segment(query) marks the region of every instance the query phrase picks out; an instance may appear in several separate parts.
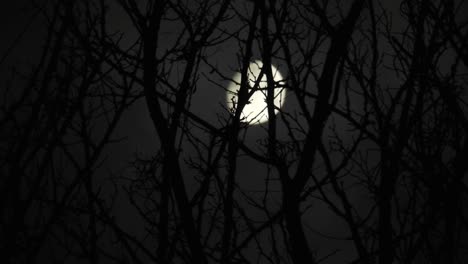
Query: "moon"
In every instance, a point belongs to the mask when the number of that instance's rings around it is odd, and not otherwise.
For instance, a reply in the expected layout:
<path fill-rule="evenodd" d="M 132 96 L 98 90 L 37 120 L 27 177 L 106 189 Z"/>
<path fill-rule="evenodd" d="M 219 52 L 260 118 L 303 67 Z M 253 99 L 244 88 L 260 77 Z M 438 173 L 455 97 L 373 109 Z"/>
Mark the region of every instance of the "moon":
<path fill-rule="evenodd" d="M 249 102 L 244 107 L 241 114 L 241 121 L 253 125 L 264 123 L 268 121 L 268 112 L 266 99 L 267 97 L 267 79 L 264 73 L 258 86 L 249 99 Z M 277 114 L 284 102 L 286 93 L 284 86 L 284 79 L 281 74 L 275 66 L 271 65 L 271 68 L 275 84 L 274 93 L 274 102 L 275 108 L 274 113 Z M 238 92 L 240 88 L 241 76 L 241 72 L 236 72 L 233 77 L 227 88 L 226 103 L 229 110 L 234 112 L 236 108 L 238 97 Z M 263 64 L 259 59 L 250 63 L 247 75 L 249 87 L 249 94 L 255 85 L 257 79 L 260 75 Z"/>

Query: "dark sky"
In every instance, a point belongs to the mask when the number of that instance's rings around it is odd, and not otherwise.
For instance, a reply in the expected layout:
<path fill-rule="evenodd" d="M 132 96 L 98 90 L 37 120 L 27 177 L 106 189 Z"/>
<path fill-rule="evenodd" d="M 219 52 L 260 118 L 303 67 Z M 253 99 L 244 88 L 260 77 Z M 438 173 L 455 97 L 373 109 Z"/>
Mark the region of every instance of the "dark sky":
<path fill-rule="evenodd" d="M 1 57 L 3 58 L 10 49 L 13 53 L 7 57 L 7 59 L 2 66 L 2 70 L 6 65 L 4 64 L 16 64 L 16 62 L 21 61 L 33 62 L 40 49 L 41 42 L 44 39 L 42 23 L 38 22 L 39 21 L 37 13 L 32 11 L 27 4 L 30 1 L 24 0 L 17 1 L 3 1 L 0 5 L 0 31 L 2 35 L 2 39 L 0 43 Z"/>
<path fill-rule="evenodd" d="M 1 53 L 14 45 L 12 52 L 0 67 L 4 69 L 12 65 L 26 65 L 36 59 L 42 43 L 44 34 L 35 14 L 24 8 L 27 1 L 2 1 L 0 9 L 0 31 L 2 35 L 0 46 Z M 107 153 L 108 157 L 102 171 L 110 170 L 114 173 L 131 174 L 129 163 L 136 153 L 145 156 L 151 156 L 158 150 L 159 142 L 144 101 L 140 100 L 131 107 L 124 116 L 116 132 L 116 137 L 126 137 L 126 141 L 110 147 Z M 326 254 L 334 248 L 341 248 L 340 253 L 324 263 L 340 263 L 349 259 L 352 251 L 352 243 L 333 238 L 341 237 L 346 229 L 343 222 L 339 220 L 322 204 L 318 202 L 311 204 L 314 209 L 304 216 L 304 228 L 310 232 L 309 241 L 311 247 L 318 250 L 322 254 Z M 201 78 L 194 96 L 192 106 L 193 112 L 197 114 L 215 126 L 220 126 L 219 117 L 226 118 L 225 103 L 225 91 L 209 82 L 206 78 Z M 265 166 L 259 164 L 251 158 L 241 157 L 238 163 L 238 184 L 247 193 L 254 196 L 264 188 L 265 177 L 267 170 Z M 218 46 L 215 50 L 211 50 L 213 55 L 208 59 L 221 71 L 227 76 L 232 77 L 239 66 L 236 55 L 239 51 L 238 44 L 234 41 L 229 41 Z M 116 215 L 127 230 L 136 234 L 141 232 L 139 219 L 133 216 L 135 212 L 124 197 L 120 197 L 116 211 Z M 116 14 L 110 17 L 111 22 L 109 26 L 125 33 L 122 46 L 132 42 L 137 36 L 135 29 L 129 25 L 128 17 L 115 10 Z M 253 126 L 248 129 L 245 143 L 255 151 L 265 151 L 259 146 L 259 142 L 267 137 L 266 124 Z M 272 208 L 279 208 L 281 201 L 279 194 L 280 188 L 279 184 L 272 183 L 272 188 L 278 190 L 278 195 L 272 194 L 270 199 Z M 284 107 L 286 111 L 293 112 L 297 110 L 294 97 L 287 93 Z M 169 35 L 179 26 L 173 24 L 163 26 L 161 31 Z M 280 122 L 279 138 L 287 139 L 287 132 Z M 253 210 L 248 213 L 260 219 L 264 218 L 257 210 Z M 288 76 L 284 65 L 276 65 L 283 75 Z M 220 80 L 218 76 L 211 75 L 212 80 L 227 84 L 226 80 Z M 186 150 L 181 154 L 182 158 L 191 156 L 190 150 Z M 161 45 L 170 47 L 170 36 Z M 190 185 L 190 170 L 186 169 L 188 186 Z M 323 239 L 320 234 L 327 234 L 332 239 Z M 205 66 L 201 71 L 207 73 L 211 70 Z M 17 42 L 17 36 L 24 34 Z M 253 57 L 261 56 L 258 52 Z"/>
<path fill-rule="evenodd" d="M 27 0 L 17 0 L 15 1 L 1 1 L 0 6 L 0 32 L 2 37 L 0 43 L 0 58 L 6 58 L 0 66 L 0 84 L 2 87 L 8 69 L 12 66 L 24 66 L 36 60 L 44 38 L 44 32 L 38 19 L 31 11 L 25 8 Z M 129 161 L 138 153 L 144 156 L 152 156 L 159 148 L 159 141 L 145 104 L 144 100 L 140 100 L 130 107 L 123 117 L 116 132 L 116 137 L 126 137 L 126 141 L 113 146 L 107 152 L 108 157 L 102 171 L 110 170 L 114 173 L 131 174 L 129 167 Z M 325 205 L 317 200 L 309 204 L 313 209 L 309 211 L 304 218 L 305 229 L 310 231 L 310 246 L 324 254 L 335 248 L 343 249 L 335 257 L 322 263 L 342 263 L 355 253 L 351 242 L 334 238 L 343 236 L 346 231 L 345 223 L 337 218 Z M 224 109 L 225 91 L 210 82 L 203 76 L 198 83 L 196 92 L 193 97 L 192 110 L 211 124 L 220 127 L 219 117 L 226 118 L 227 114 Z M 244 191 L 254 193 L 263 187 L 267 169 L 250 158 L 240 157 L 238 164 L 238 182 Z M 236 55 L 240 51 L 235 40 L 221 44 L 215 50 L 208 50 L 212 55 L 208 58 L 220 71 L 230 77 L 234 74 L 238 66 Z M 128 18 L 122 15 L 120 11 L 115 11 L 115 15 L 110 17 L 111 22 L 109 27 L 126 33 L 122 45 L 125 46 L 137 37 L 137 33 L 129 24 Z M 140 232 L 138 219 L 134 218 L 128 203 L 122 196 L 117 211 L 117 216 L 121 218 L 122 224 L 135 232 Z M 256 125 L 248 129 L 245 143 L 255 151 L 265 151 L 260 146 L 259 142 L 267 137 L 267 133 L 264 125 Z M 351 195 L 356 204 L 362 204 L 364 208 L 369 197 L 356 188 Z M 288 112 L 293 112 L 298 109 L 297 102 L 288 92 L 283 109 Z M 334 116 L 332 122 L 340 133 L 345 133 L 349 127 L 344 121 Z M 207 73 L 209 78 L 220 83 L 228 84 L 227 80 L 220 80 L 219 76 L 209 75 L 210 69 L 204 65 L 199 71 Z M 162 31 L 169 35 L 180 25 L 172 24 L 163 26 Z M 284 125 L 279 122 L 279 139 L 287 139 L 288 135 Z M 397 11 L 399 7 L 394 1 L 384 1 L 388 9 Z M 387 78 L 386 85 L 398 85 L 399 81 L 393 78 Z M 283 75 L 287 76 L 286 65 L 276 65 Z M 281 203 L 280 197 L 271 196 L 272 205 Z M 402 25 L 397 18 L 393 24 L 397 30 Z M 191 149 L 182 153 L 182 158 L 191 156 Z M 169 47 L 171 42 L 170 36 L 161 45 Z M 315 172 L 323 171 L 323 164 L 318 164 Z M 325 133 L 325 138 L 332 132 L 329 126 Z M 317 231 L 330 237 L 324 239 Z M 7 57 L 3 57 L 6 51 L 12 52 Z M 346 140 L 352 137 L 350 135 L 342 137 Z M 185 171 L 189 176 L 190 170 L 185 167 Z M 252 209 L 251 214 L 260 214 Z M 360 104 L 355 101 L 350 104 Z M 375 162 L 370 158 L 369 163 Z M 275 188 L 279 189 L 279 183 Z"/>

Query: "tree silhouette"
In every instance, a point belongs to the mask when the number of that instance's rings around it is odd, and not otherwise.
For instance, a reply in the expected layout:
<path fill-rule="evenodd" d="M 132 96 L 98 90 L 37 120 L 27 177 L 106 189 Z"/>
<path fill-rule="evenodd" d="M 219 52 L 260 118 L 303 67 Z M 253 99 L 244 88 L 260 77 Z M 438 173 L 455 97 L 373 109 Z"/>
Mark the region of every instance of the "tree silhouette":
<path fill-rule="evenodd" d="M 45 33 L 40 53 L 28 68 L 6 67 L 15 47 L 6 51 L 1 60 L 4 83 L 0 113 L 1 135 L 1 253 L 6 263 L 378 263 L 465 263 L 468 225 L 465 203 L 467 196 L 468 123 L 465 88 L 468 57 L 465 1 L 376 1 L 222 0 L 75 1 L 57 0 L 43 3 L 28 1 Z M 269 122 L 255 125 L 242 112 L 255 92 L 264 92 Z M 153 128 L 150 138 L 141 138 L 142 133 L 130 125 L 128 118 L 142 120 Z M 231 108 L 225 102 L 228 82 L 238 84 L 238 92 Z M 274 103 L 279 88 L 287 93 L 281 108 Z M 142 152 L 127 139 L 136 137 L 147 146 Z M 252 75 L 250 66 L 253 61 L 261 61 L 261 73 Z M 277 81 L 273 68 L 278 70 L 285 79 Z M 21 30 L 19 41 L 29 41 Z"/>

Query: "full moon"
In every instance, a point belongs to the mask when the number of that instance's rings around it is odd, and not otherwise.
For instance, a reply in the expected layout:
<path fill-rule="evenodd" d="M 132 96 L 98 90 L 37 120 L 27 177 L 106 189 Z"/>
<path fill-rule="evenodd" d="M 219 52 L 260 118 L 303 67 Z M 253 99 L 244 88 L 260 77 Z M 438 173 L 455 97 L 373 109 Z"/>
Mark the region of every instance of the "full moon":
<path fill-rule="evenodd" d="M 249 99 L 249 102 L 245 105 L 241 114 L 241 121 L 248 123 L 252 125 L 264 123 L 268 121 L 268 112 L 266 98 L 267 100 L 267 79 L 264 73 L 258 84 L 258 86 Z M 285 99 L 284 79 L 278 70 L 272 64 L 271 68 L 275 84 L 274 95 L 274 102 L 275 108 L 274 113 L 278 114 L 278 109 L 282 107 Z M 228 109 L 234 111 L 236 107 L 238 98 L 238 92 L 240 88 L 241 76 L 241 72 L 236 72 L 227 88 L 227 95 L 226 97 Z M 261 61 L 257 60 L 251 63 L 250 63 L 247 75 L 249 87 L 249 92 L 250 94 L 259 76 L 260 76 L 263 65 Z"/>

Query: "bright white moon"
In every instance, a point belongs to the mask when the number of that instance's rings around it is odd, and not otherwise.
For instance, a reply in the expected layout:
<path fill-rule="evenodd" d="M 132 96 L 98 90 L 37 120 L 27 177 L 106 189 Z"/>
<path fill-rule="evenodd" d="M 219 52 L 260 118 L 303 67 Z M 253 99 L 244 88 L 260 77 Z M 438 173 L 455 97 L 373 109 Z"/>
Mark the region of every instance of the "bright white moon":
<path fill-rule="evenodd" d="M 251 124 L 260 124 L 268 121 L 268 112 L 266 100 L 267 96 L 267 79 L 264 73 L 260 81 L 259 80 L 258 88 L 249 99 L 249 103 L 245 105 L 241 114 L 241 121 Z M 279 113 L 277 108 L 281 108 L 285 99 L 285 88 L 283 87 L 284 83 L 284 79 L 278 70 L 272 65 L 272 71 L 274 80 L 276 86 L 274 90 L 274 96 L 275 114 Z M 227 97 L 226 97 L 228 109 L 234 111 L 237 103 L 238 92 L 240 88 L 241 77 L 241 73 L 237 72 L 233 77 L 233 79 L 229 84 L 227 90 Z M 250 93 L 260 75 L 263 63 L 258 60 L 250 63 L 247 75 L 249 86 L 249 93 Z"/>

